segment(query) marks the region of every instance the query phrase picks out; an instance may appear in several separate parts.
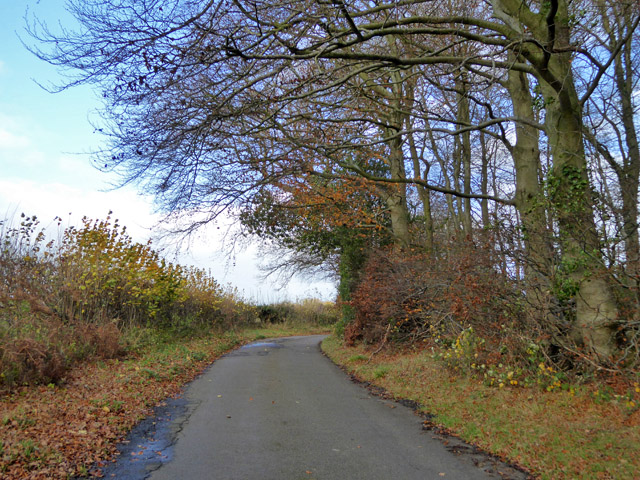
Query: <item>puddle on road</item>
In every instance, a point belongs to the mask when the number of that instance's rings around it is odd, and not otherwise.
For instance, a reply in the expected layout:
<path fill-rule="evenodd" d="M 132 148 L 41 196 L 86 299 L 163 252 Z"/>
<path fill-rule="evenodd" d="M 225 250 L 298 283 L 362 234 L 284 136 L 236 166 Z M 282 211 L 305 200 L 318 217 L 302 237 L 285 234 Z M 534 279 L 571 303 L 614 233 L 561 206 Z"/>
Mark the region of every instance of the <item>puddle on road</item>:
<path fill-rule="evenodd" d="M 274 342 L 257 342 L 249 344 L 243 346 L 238 349 L 231 352 L 226 355 L 228 357 L 235 357 L 260 356 L 265 356 L 275 349 L 279 349 L 284 348 L 284 345 Z"/>
<path fill-rule="evenodd" d="M 255 342 L 257 343 L 253 343 L 245 345 L 240 348 L 241 350 L 245 349 L 256 348 L 265 348 L 269 347 L 274 348 L 283 348 L 283 345 L 273 342 Z"/>

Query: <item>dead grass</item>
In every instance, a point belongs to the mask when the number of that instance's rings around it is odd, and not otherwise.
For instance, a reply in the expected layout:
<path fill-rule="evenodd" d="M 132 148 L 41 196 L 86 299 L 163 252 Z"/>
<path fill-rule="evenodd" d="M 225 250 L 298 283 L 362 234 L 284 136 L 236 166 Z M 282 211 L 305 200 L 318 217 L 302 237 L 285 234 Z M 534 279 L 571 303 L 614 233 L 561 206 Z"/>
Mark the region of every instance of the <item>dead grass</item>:
<path fill-rule="evenodd" d="M 427 352 L 381 352 L 371 358 L 371 353 L 361 346 L 347 347 L 333 336 L 323 341 L 323 349 L 332 360 L 360 378 L 383 388 L 396 397 L 413 400 L 422 405 L 425 412 L 435 415 L 434 422 L 469 442 L 528 469 L 541 479 L 640 479 L 640 413 L 637 407 L 629 408 L 621 401 L 608 400 L 601 401 L 586 387 L 564 391 L 547 392 L 535 387 L 527 388 L 519 387 L 499 388 L 486 386 L 481 381 L 465 376 L 454 376 Z"/>

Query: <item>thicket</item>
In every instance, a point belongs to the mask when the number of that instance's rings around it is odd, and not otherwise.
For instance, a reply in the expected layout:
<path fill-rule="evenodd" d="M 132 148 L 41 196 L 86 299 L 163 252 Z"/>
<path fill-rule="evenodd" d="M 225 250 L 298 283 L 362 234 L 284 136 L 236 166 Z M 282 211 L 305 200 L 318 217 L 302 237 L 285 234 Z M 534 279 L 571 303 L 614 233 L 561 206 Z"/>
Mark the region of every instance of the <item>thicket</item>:
<path fill-rule="evenodd" d="M 355 321 L 346 328 L 345 334 L 348 344 L 360 340 L 369 343 L 376 343 L 385 338 L 396 341 L 421 341 L 432 338 L 435 333 L 442 335 L 457 335 L 467 326 L 475 326 L 479 332 L 487 334 L 495 331 L 507 322 L 511 323 L 522 311 L 517 306 L 518 293 L 515 285 L 502 278 L 492 268 L 486 251 L 481 246 L 463 245 L 456 254 L 444 257 L 433 263 L 422 251 L 407 254 L 390 251 L 377 251 L 370 254 L 361 276 L 360 282 L 352 295 L 351 305 L 355 308 Z"/>
<path fill-rule="evenodd" d="M 58 382 L 73 363 L 91 357 L 111 358 L 163 338 L 158 332 L 168 335 L 189 335 L 210 332 L 212 328 L 226 329 L 256 321 L 256 308 L 242 301 L 235 291 L 224 288 L 205 271 L 191 267 L 184 267 L 165 261 L 150 243 L 142 244 L 133 241 L 123 226 L 109 216 L 104 220 L 83 219 L 81 226 L 62 228 L 58 219 L 59 239 L 49 240 L 38 219 L 23 214 L 18 225 L 6 219 L 0 223 L 0 385 L 10 387 L 17 384 Z"/>
<path fill-rule="evenodd" d="M 570 327 L 576 304 L 562 299 L 563 278 L 560 274 L 546 291 L 531 285 L 516 272 L 525 268 L 514 263 L 505 267 L 496 251 L 496 241 L 467 241 L 453 240 L 437 254 L 428 254 L 423 250 L 401 251 L 386 249 L 369 252 L 358 282 L 348 303 L 354 313 L 354 319 L 344 328 L 344 340 L 349 345 L 360 343 L 374 347 L 400 345 L 429 350 L 454 372 L 480 377 L 489 385 L 499 387 L 537 384 L 549 390 L 567 386 L 563 380 L 593 379 L 600 376 L 613 386 L 618 385 L 622 390 L 638 373 L 638 333 L 632 318 L 620 318 L 618 333 L 619 355 L 604 363 L 573 338 Z M 633 315 L 634 305 L 630 292 L 622 288 L 618 300 L 620 311 Z"/>

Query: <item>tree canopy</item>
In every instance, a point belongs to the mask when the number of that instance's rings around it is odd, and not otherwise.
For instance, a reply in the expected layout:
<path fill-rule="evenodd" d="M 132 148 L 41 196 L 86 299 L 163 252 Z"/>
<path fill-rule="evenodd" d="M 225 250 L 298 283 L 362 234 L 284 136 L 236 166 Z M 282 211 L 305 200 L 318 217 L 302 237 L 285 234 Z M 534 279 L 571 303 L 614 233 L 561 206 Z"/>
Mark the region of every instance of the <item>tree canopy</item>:
<path fill-rule="evenodd" d="M 95 85 L 104 99 L 103 115 L 109 144 L 96 161 L 101 168 L 120 172 L 124 182 L 136 182 L 168 212 L 204 212 L 208 221 L 227 208 L 238 214 L 246 229 L 298 254 L 295 258 L 316 266 L 345 251 L 346 239 L 367 231 L 369 250 L 392 243 L 397 253 L 419 248 L 432 258 L 442 258 L 452 238 L 480 241 L 484 232 L 492 231 L 498 259 L 493 268 L 524 283 L 523 291 L 553 328 L 554 343 L 570 338 L 603 362 L 619 352 L 618 332 L 637 332 L 637 322 L 621 318 L 618 289 L 632 293 L 635 311 L 640 304 L 640 251 L 637 228 L 640 157 L 637 138 L 638 27 L 640 12 L 637 2 L 624 0 L 356 1 L 71 0 L 67 3 L 79 26 L 53 29 L 33 18 L 28 25 L 33 53 L 68 73 L 65 89 L 84 82 Z"/>

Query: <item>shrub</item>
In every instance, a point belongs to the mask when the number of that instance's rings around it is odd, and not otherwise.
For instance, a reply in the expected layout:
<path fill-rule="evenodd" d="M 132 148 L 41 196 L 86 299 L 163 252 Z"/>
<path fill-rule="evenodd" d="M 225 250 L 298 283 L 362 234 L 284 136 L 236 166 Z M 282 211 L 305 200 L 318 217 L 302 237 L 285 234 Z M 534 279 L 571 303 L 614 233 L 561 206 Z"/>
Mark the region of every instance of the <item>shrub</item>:
<path fill-rule="evenodd" d="M 353 294 L 351 304 L 355 312 L 355 320 L 345 328 L 345 340 L 349 343 L 360 341 L 376 344 L 386 338 L 395 341 L 409 341 L 453 347 L 459 344 L 458 354 L 464 356 L 491 355 L 495 352 L 502 356 L 520 355 L 524 347 L 519 340 L 521 332 L 536 337 L 537 329 L 523 320 L 522 307 L 522 293 L 511 279 L 505 277 L 491 265 L 491 254 L 480 246 L 465 243 L 437 260 L 420 253 L 397 253 L 381 250 L 370 255 L 361 277 L 361 282 Z"/>
<path fill-rule="evenodd" d="M 317 299 L 304 299 L 297 302 L 282 302 L 257 306 L 257 318 L 262 322 L 267 323 L 297 323 L 324 326 L 334 325 L 338 319 L 338 310 L 334 302 L 327 302 Z"/>
<path fill-rule="evenodd" d="M 46 241 L 45 231 L 40 228 L 38 218 L 23 215 L 18 226 L 6 220 L 0 222 L 0 383 L 9 386 L 29 382 L 58 382 L 72 363 L 91 357 L 111 358 L 122 354 L 126 345 L 142 345 L 143 340 L 128 334 L 126 343 L 121 336 L 122 331 L 139 327 L 165 329 L 178 334 L 191 335 L 195 332 L 205 332 L 212 327 L 225 328 L 252 321 L 255 316 L 254 308 L 242 301 L 236 290 L 222 288 L 205 270 L 184 267 L 167 262 L 151 247 L 151 243 L 141 244 L 133 241 L 123 226 L 109 216 L 104 220 L 82 219 L 81 227 L 69 227 L 60 231 L 60 242 Z"/>
<path fill-rule="evenodd" d="M 2 350 L 2 381 L 7 384 L 19 384 L 31 382 L 56 383 L 61 379 L 66 371 L 67 363 L 58 346 L 49 344 L 29 338 L 18 339 L 11 344 L 4 344 Z"/>

